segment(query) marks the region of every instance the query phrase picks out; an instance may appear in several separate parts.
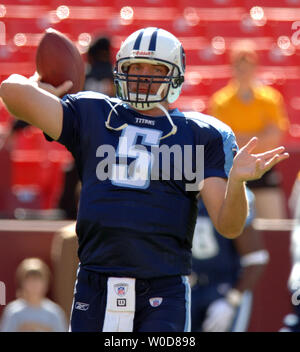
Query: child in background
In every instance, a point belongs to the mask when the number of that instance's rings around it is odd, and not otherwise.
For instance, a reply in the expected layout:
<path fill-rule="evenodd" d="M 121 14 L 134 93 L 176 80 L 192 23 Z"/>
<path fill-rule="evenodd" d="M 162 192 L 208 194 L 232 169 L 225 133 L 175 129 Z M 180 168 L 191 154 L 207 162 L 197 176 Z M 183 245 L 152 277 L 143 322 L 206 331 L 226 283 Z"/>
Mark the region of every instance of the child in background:
<path fill-rule="evenodd" d="M 62 310 L 57 304 L 46 298 L 50 276 L 50 271 L 47 265 L 41 260 L 37 258 L 26 258 L 19 265 L 16 272 L 16 278 L 18 287 L 17 294 L 17 299 L 7 305 L 4 311 L 0 327 L 0 332 L 60 332 L 67 331 L 66 319 Z"/>

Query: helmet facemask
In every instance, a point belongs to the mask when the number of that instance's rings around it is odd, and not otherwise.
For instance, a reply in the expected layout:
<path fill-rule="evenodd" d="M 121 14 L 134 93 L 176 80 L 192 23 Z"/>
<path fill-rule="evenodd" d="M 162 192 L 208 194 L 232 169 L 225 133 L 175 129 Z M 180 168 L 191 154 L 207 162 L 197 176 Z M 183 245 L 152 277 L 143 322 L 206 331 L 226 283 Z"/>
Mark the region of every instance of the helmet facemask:
<path fill-rule="evenodd" d="M 128 58 L 122 59 L 117 62 L 115 72 L 114 70 L 115 83 L 117 90 L 117 97 L 123 101 L 129 104 L 133 107 L 139 110 L 148 110 L 153 108 L 163 101 L 169 101 L 168 97 L 171 89 L 177 88 L 183 83 L 183 76 L 180 76 L 179 68 L 174 64 L 166 62 L 162 60 L 142 58 L 134 57 L 136 58 Z M 135 63 L 145 63 L 157 65 L 162 65 L 168 68 L 168 74 L 163 76 L 157 75 L 144 75 L 128 74 L 129 66 Z M 153 85 L 161 84 L 160 85 L 154 94 L 153 89 L 152 91 Z M 144 88 L 147 84 L 147 88 L 142 92 L 140 92 L 141 83 Z M 135 91 L 132 91 L 132 83 L 136 83 Z"/>
<path fill-rule="evenodd" d="M 185 66 L 185 54 L 182 45 L 179 40 L 170 33 L 162 29 L 151 27 L 147 27 L 139 30 L 131 34 L 122 44 L 119 51 L 116 56 L 117 61 L 114 72 L 114 81 L 116 88 L 116 95 L 120 100 L 116 105 L 112 107 L 106 122 L 106 128 L 118 131 L 127 127 L 126 123 L 117 127 L 111 127 L 110 122 L 113 112 L 117 115 L 116 107 L 125 102 L 137 110 L 149 110 L 155 108 L 160 109 L 168 119 L 172 128 L 169 132 L 159 139 L 163 139 L 175 134 L 178 127 L 174 124 L 166 106 L 162 102 L 170 104 L 176 101 L 180 94 L 184 80 Z M 163 75 L 144 75 L 129 73 L 130 64 L 145 63 L 153 65 L 162 65 L 168 68 L 167 74 Z"/>

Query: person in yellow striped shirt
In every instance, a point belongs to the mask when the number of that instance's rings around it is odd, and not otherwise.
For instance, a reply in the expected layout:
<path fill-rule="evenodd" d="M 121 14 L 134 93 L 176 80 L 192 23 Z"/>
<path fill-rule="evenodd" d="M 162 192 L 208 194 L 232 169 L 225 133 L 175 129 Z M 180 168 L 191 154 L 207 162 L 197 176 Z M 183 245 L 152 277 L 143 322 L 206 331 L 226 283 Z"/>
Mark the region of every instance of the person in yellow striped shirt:
<path fill-rule="evenodd" d="M 258 153 L 274 148 L 280 144 L 289 124 L 282 95 L 275 89 L 269 86 L 259 84 L 256 78 L 256 73 L 258 65 L 258 56 L 253 43 L 245 40 L 236 42 L 231 52 L 232 73 L 233 77 L 226 86 L 214 93 L 209 103 L 209 113 L 229 125 L 234 130 L 239 147 L 242 147 L 252 136 L 257 136 L 259 141 L 255 150 Z M 257 217 L 274 218 L 284 218 L 286 215 L 286 202 L 282 191 L 280 188 L 280 177 L 274 168 L 264 175 L 261 179 L 248 183 L 249 188 L 255 193 L 257 209 Z M 272 207 L 268 206 L 272 203 Z"/>

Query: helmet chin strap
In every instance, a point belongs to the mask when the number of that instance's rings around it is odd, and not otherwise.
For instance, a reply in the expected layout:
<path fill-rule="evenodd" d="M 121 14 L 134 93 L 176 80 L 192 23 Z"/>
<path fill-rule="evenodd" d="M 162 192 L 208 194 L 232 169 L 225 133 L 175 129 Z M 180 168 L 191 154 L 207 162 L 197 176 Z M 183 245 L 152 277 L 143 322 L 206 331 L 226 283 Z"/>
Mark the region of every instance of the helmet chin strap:
<path fill-rule="evenodd" d="M 114 128 L 111 126 L 110 125 L 110 121 L 112 113 L 113 112 L 115 112 L 116 115 L 119 115 L 116 109 L 119 105 L 123 104 L 123 102 L 122 101 L 118 102 L 114 107 L 109 101 L 107 101 L 111 107 L 111 109 L 107 119 L 105 122 L 105 126 L 110 130 L 119 131 L 127 127 L 129 125 L 126 123 L 116 128 Z"/>
<path fill-rule="evenodd" d="M 110 126 L 110 122 L 112 113 L 115 112 L 116 115 L 119 115 L 116 109 L 119 105 L 123 104 L 123 102 L 121 101 L 114 106 L 108 101 L 108 102 L 111 107 L 111 109 L 107 119 L 105 122 L 105 126 L 110 130 L 119 131 L 127 127 L 129 125 L 126 123 L 116 128 Z M 156 107 L 163 111 L 166 116 L 172 127 L 171 131 L 167 134 L 166 135 L 161 137 L 160 140 L 164 139 L 172 135 L 175 135 L 177 131 L 177 126 L 173 123 L 172 119 L 169 114 L 167 109 L 161 104 L 160 103 L 156 103 L 155 106 Z"/>
<path fill-rule="evenodd" d="M 164 139 L 172 135 L 175 135 L 177 131 L 177 126 L 173 123 L 172 119 L 169 114 L 168 111 L 162 104 L 158 103 L 156 106 L 161 110 L 164 112 L 170 123 L 172 127 L 171 131 L 167 134 L 166 135 L 161 137 L 160 140 Z"/>

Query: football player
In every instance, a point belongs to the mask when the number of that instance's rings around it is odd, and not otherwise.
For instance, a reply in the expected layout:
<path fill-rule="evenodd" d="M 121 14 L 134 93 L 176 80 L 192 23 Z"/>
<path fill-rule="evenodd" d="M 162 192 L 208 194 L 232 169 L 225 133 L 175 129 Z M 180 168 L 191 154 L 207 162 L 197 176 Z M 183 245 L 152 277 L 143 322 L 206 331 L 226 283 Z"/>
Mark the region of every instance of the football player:
<path fill-rule="evenodd" d="M 298 173 L 292 189 L 291 194 L 289 201 L 289 204 L 295 223 L 291 232 L 290 244 L 291 266 L 291 271 L 288 280 L 288 288 L 291 295 L 290 297 L 291 305 L 291 312 L 284 317 L 283 322 L 283 326 L 280 330 L 280 332 L 300 332 L 300 170 Z"/>
<path fill-rule="evenodd" d="M 49 140 L 55 140 L 67 147 L 75 158 L 82 185 L 76 228 L 79 244 L 78 256 L 80 260 L 71 319 L 70 331 L 190 331 L 190 290 L 187 277 L 191 271 L 191 245 L 197 213 L 197 196 L 201 187 L 201 196 L 216 229 L 224 236 L 230 238 L 237 237 L 242 231 L 248 211 L 248 205 L 245 193 L 245 181 L 258 178 L 280 161 L 289 157 L 282 146 L 258 155 L 251 153 L 257 142 L 257 138 L 252 138 L 238 153 L 234 135 L 229 127 L 213 118 L 203 118 L 202 114 L 194 112 L 184 113 L 169 106 L 178 98 L 184 81 L 185 67 L 185 57 L 182 45 L 178 39 L 165 30 L 156 28 L 144 28 L 133 33 L 122 44 L 116 58 L 115 79 L 117 98 L 110 98 L 99 93 L 87 92 L 66 96 L 61 100 L 57 96 L 71 87 L 69 81 L 56 88 L 47 84 L 28 79 L 19 75 L 13 75 L 1 83 L 0 94 L 9 111 L 18 118 L 42 129 Z M 164 162 L 168 153 L 169 160 Z"/>
<path fill-rule="evenodd" d="M 192 251 L 193 255 L 191 282 L 192 288 L 192 331 L 217 332 L 242 332 L 247 330 L 252 310 L 252 292 L 262 274 L 270 256 L 263 244 L 260 232 L 254 229 L 252 223 L 255 213 L 254 194 L 247 188 L 247 196 L 249 204 L 249 212 L 243 232 L 240 236 L 232 240 L 222 237 L 215 229 L 212 224 L 202 201 L 198 203 L 199 212 L 194 234 Z"/>

